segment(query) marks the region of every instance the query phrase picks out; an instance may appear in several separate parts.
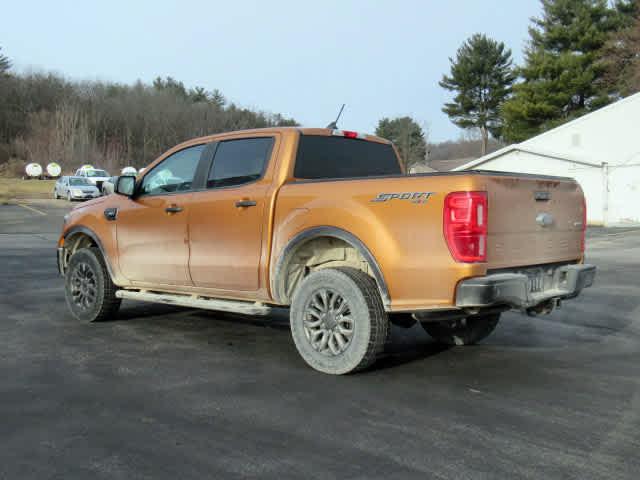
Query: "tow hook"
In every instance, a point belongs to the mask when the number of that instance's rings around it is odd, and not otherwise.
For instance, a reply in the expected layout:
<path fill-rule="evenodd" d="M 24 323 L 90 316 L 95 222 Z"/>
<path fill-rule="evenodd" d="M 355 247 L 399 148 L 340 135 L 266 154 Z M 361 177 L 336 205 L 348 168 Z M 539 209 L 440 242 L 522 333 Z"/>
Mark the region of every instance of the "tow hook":
<path fill-rule="evenodd" d="M 529 316 L 546 315 L 550 314 L 555 308 L 561 308 L 561 298 L 553 298 L 548 300 L 533 307 L 531 307 L 526 310 L 526 314 Z"/>

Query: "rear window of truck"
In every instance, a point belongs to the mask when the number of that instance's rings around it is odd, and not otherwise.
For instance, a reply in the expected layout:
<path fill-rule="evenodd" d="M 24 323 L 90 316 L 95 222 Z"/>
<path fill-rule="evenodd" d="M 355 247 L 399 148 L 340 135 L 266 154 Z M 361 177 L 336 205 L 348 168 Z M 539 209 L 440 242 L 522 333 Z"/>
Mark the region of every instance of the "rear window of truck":
<path fill-rule="evenodd" d="M 295 178 L 306 179 L 321 179 L 344 178 L 402 174 L 402 172 L 395 152 L 392 145 L 357 139 L 335 136 L 301 135 L 299 143 L 294 173 Z"/>

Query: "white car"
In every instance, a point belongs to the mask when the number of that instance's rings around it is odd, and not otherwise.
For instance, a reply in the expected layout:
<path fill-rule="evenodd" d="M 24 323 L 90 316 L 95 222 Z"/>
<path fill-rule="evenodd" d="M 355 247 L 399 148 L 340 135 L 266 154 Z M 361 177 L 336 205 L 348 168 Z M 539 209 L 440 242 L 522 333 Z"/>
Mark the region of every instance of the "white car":
<path fill-rule="evenodd" d="M 75 176 L 78 177 L 82 177 L 86 178 L 89 182 L 97 187 L 99 191 L 102 191 L 102 183 L 110 179 L 110 174 L 104 170 L 84 167 L 77 170 Z"/>
<path fill-rule="evenodd" d="M 80 200 L 96 198 L 100 196 L 100 192 L 96 186 L 89 182 L 88 178 L 76 176 L 64 176 L 59 178 L 54 187 L 53 196 L 56 199 L 61 198 L 65 198 L 69 201 L 76 200 Z"/>

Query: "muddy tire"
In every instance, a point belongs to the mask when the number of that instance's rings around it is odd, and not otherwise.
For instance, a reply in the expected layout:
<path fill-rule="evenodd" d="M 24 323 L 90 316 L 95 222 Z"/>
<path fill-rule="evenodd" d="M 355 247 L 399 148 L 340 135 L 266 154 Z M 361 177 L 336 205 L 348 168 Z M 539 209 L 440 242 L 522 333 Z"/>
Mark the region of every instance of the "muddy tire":
<path fill-rule="evenodd" d="M 423 322 L 421 324 L 425 331 L 439 343 L 454 346 L 472 345 L 482 340 L 492 333 L 499 323 L 500 313 L 495 314 L 474 316 L 458 320 L 442 322 Z"/>
<path fill-rule="evenodd" d="M 366 368 L 372 364 L 383 350 L 390 331 L 389 322 L 375 280 L 357 269 L 345 267 L 318 270 L 310 274 L 301 284 L 294 295 L 290 311 L 290 319 L 292 336 L 298 351 L 304 360 L 313 368 L 324 373 L 339 375 L 358 371 Z"/>
<path fill-rule="evenodd" d="M 117 287 L 113 284 L 100 250 L 96 248 L 85 248 L 75 252 L 71 257 L 65 275 L 65 296 L 67 304 L 74 317 L 84 322 L 101 321 L 113 318 L 116 314 L 121 304 L 121 299 L 115 297 Z"/>

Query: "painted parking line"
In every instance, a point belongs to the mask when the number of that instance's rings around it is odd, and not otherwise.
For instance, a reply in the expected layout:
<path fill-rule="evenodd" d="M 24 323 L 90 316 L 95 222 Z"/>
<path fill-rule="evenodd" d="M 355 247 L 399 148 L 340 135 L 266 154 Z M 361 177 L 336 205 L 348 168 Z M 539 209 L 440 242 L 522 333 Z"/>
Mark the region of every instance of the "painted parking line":
<path fill-rule="evenodd" d="M 16 204 L 24 208 L 32 211 L 40 215 L 45 216 L 48 214 L 44 212 L 32 207 L 21 203 L 18 203 Z"/>

